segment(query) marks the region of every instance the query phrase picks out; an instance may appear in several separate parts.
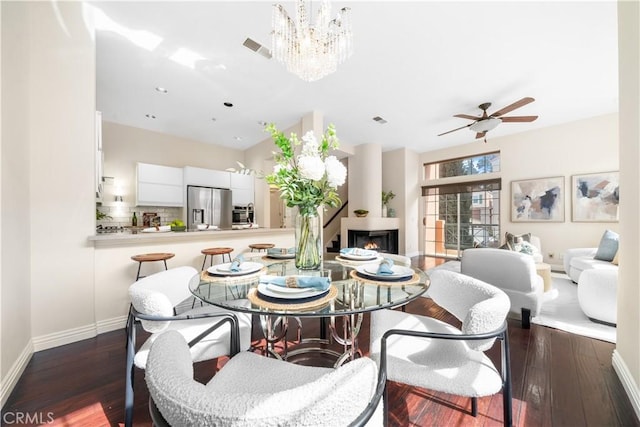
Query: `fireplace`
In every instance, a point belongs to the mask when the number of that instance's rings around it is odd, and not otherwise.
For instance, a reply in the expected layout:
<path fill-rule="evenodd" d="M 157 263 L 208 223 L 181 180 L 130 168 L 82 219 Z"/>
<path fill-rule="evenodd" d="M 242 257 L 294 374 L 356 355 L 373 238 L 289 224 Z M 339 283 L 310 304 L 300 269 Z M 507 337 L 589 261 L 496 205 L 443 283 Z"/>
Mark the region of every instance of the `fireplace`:
<path fill-rule="evenodd" d="M 398 254 L 399 237 L 398 230 L 354 230 L 350 229 L 348 232 L 348 247 L 356 247 L 374 250 L 384 253 Z"/>

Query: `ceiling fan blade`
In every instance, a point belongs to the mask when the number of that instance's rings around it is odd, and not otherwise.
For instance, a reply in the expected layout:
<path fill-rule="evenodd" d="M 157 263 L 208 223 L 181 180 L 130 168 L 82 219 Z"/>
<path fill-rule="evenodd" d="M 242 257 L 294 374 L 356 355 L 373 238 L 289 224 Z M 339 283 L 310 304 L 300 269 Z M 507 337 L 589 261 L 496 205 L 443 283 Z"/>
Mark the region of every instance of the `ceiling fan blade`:
<path fill-rule="evenodd" d="M 477 117 L 469 115 L 463 114 L 457 114 L 452 117 L 454 117 L 468 119 L 476 121 L 481 119 L 481 117 Z"/>
<path fill-rule="evenodd" d="M 436 136 L 441 136 L 450 133 L 466 128 L 470 127 L 473 123 L 470 123 L 470 124 L 454 129 L 440 134 Z"/>
<path fill-rule="evenodd" d="M 537 116 L 509 116 L 507 117 L 501 117 L 502 122 L 531 122 L 537 119 L 539 117 Z"/>
<path fill-rule="evenodd" d="M 513 103 L 495 112 L 490 115 L 492 117 L 498 117 L 511 111 L 521 107 L 530 103 L 534 101 L 534 98 L 529 97 L 525 97 L 520 100 Z"/>
<path fill-rule="evenodd" d="M 476 137 L 474 138 L 478 139 L 481 138 L 485 136 L 487 132 L 486 131 L 482 132 L 476 133 Z"/>

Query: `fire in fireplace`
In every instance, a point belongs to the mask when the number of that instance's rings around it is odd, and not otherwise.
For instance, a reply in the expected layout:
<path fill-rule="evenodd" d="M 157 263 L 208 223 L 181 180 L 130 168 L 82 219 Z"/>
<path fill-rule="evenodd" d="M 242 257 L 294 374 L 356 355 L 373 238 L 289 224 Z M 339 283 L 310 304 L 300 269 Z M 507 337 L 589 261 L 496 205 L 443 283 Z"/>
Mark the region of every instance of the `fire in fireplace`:
<path fill-rule="evenodd" d="M 398 254 L 398 238 L 399 234 L 397 229 L 393 230 L 348 230 L 348 246 L 374 250 L 384 253 Z"/>

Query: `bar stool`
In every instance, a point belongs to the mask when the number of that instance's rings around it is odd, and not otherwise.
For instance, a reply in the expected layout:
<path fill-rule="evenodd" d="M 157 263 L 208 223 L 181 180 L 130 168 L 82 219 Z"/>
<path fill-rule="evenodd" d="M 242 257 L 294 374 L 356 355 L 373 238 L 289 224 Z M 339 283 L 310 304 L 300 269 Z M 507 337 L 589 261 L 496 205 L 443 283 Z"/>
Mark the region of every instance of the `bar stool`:
<path fill-rule="evenodd" d="M 210 267 L 213 263 L 213 257 L 217 255 L 221 255 L 223 264 L 225 260 L 225 255 L 227 255 L 229 262 L 233 262 L 232 261 L 230 253 L 235 249 L 228 247 L 214 247 L 212 248 L 208 248 L 201 250 L 201 253 L 205 255 L 201 271 L 204 270 L 206 262 L 207 256 L 210 256 Z"/>
<path fill-rule="evenodd" d="M 174 257 L 176 255 L 173 253 L 149 253 L 145 254 L 140 254 L 132 256 L 131 259 L 139 263 L 138 269 L 136 277 L 136 281 L 145 276 L 140 276 L 141 265 L 145 262 L 152 262 L 163 261 L 165 269 L 166 270 L 168 269 L 166 261 L 167 260 Z"/>
<path fill-rule="evenodd" d="M 259 252 L 262 251 L 266 251 L 269 249 L 274 247 L 275 245 L 271 243 L 256 243 L 248 245 L 250 249 L 251 247 L 251 253 L 255 250 Z"/>

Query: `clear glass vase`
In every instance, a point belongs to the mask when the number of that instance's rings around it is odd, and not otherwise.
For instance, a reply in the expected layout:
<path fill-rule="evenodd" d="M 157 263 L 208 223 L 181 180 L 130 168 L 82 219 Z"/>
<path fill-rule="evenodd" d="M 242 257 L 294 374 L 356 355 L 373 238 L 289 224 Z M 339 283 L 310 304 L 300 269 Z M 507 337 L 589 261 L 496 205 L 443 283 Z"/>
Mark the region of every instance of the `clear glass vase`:
<path fill-rule="evenodd" d="M 321 240 L 321 235 L 322 231 L 319 217 L 317 213 L 317 209 L 307 209 L 305 210 L 299 210 L 295 219 L 295 237 L 296 253 L 295 262 L 296 268 L 304 270 L 315 270 L 320 268 L 322 259 Z"/>

